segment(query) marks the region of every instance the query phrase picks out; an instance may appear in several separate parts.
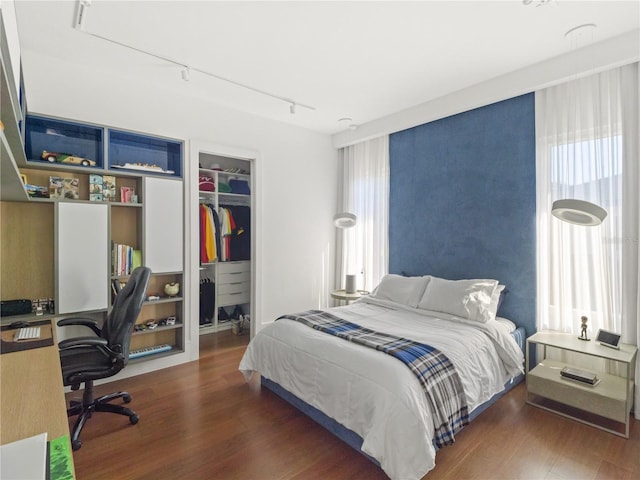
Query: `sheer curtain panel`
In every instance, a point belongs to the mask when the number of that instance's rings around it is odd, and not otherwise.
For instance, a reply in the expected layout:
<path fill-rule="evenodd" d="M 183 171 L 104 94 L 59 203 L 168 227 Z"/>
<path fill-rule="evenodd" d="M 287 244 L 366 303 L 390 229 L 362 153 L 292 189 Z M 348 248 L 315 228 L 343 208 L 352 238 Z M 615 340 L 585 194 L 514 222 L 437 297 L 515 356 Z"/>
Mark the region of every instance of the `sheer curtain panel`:
<path fill-rule="evenodd" d="M 640 191 L 639 154 L 639 95 L 638 62 L 536 92 L 537 253 L 538 257 L 537 322 L 538 329 L 549 329 L 578 334 L 582 314 L 588 317 L 589 337 L 593 338 L 600 328 L 622 333 L 622 342 L 638 345 L 640 341 L 639 315 L 640 311 L 639 278 Z M 593 227 L 578 226 L 562 222 L 550 215 L 553 201 L 566 198 L 585 200 L 601 205 L 609 214 L 601 225 Z M 640 419 L 640 388 L 635 389 L 635 416 Z M 640 360 L 636 367 L 636 387 L 640 381 Z"/>
<path fill-rule="evenodd" d="M 343 288 L 346 274 L 356 274 L 358 289 L 372 290 L 388 270 L 388 214 L 389 192 L 389 136 L 384 136 L 343 148 L 339 152 L 339 164 L 342 170 L 338 192 L 338 211 L 354 213 L 357 218 L 355 227 L 347 229 L 337 229 L 336 248 L 336 288 Z"/>

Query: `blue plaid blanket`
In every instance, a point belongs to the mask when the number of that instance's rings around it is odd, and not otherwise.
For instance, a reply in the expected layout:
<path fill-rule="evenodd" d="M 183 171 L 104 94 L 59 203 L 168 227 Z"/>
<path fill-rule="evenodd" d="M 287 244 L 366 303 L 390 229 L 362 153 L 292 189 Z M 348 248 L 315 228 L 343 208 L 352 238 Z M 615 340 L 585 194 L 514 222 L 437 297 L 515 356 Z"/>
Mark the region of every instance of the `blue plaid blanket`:
<path fill-rule="evenodd" d="M 297 321 L 317 330 L 334 335 L 340 338 L 384 352 L 400 360 L 407 365 L 420 381 L 433 412 L 435 429 L 434 442 L 437 447 L 453 444 L 455 434 L 469 423 L 469 413 L 463 388 L 459 377 L 451 361 L 440 351 L 430 346 L 392 335 L 371 330 L 345 320 L 325 311 L 310 310 L 305 312 L 281 316 L 278 320 L 283 318 Z"/>

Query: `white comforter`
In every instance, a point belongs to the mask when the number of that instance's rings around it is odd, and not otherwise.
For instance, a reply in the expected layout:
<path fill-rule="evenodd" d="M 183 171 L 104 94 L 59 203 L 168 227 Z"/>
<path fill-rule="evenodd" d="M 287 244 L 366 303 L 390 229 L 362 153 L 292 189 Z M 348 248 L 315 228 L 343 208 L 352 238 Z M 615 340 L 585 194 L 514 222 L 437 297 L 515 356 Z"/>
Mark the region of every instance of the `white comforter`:
<path fill-rule="evenodd" d="M 250 343 L 239 367 L 248 380 L 253 371 L 258 372 L 361 436 L 363 440 L 362 450 L 376 459 L 390 478 L 401 480 L 419 479 L 435 466 L 435 450 L 432 444 L 434 427 L 425 394 L 417 378 L 403 363 L 384 353 L 315 330 L 297 322 L 284 319 L 265 326 Z M 494 321 L 485 324 L 461 319 L 449 315 L 404 307 L 394 303 L 367 298 L 348 306 L 330 309 L 335 315 L 370 329 L 412 339 L 432 346 L 444 352 L 455 366 L 463 384 L 470 411 L 500 391 L 508 380 L 522 372 L 523 354 L 504 326 Z"/>

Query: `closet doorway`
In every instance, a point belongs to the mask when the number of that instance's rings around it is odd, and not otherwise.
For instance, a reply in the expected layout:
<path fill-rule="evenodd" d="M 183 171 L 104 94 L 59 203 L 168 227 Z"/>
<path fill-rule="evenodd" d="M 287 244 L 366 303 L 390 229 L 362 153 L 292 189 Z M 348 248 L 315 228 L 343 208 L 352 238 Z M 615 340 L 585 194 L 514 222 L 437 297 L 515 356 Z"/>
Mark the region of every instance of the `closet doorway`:
<path fill-rule="evenodd" d="M 198 357 L 200 348 L 209 350 L 227 342 L 246 343 L 255 329 L 255 312 L 256 218 L 255 213 L 256 153 L 218 145 L 191 144 L 191 168 L 193 192 L 191 196 L 190 258 L 192 295 L 191 300 L 190 330 L 194 344 L 198 344 Z M 229 340 L 229 335 L 240 338 Z"/>

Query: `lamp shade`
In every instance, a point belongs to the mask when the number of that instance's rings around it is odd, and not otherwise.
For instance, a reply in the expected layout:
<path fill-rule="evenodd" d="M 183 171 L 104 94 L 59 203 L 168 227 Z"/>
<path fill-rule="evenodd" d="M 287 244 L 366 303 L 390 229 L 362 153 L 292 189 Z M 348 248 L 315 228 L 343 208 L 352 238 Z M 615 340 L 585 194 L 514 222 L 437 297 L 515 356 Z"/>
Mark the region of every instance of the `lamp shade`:
<path fill-rule="evenodd" d="M 595 204 L 583 200 L 571 199 L 562 199 L 554 202 L 552 208 L 552 215 L 563 221 L 578 225 L 592 226 L 599 225 L 607 217 L 607 212 L 601 207 Z"/>
<path fill-rule="evenodd" d="M 352 227 L 356 225 L 356 215 L 348 212 L 339 213 L 334 216 L 334 223 L 336 227 L 341 228 L 348 228 Z"/>

